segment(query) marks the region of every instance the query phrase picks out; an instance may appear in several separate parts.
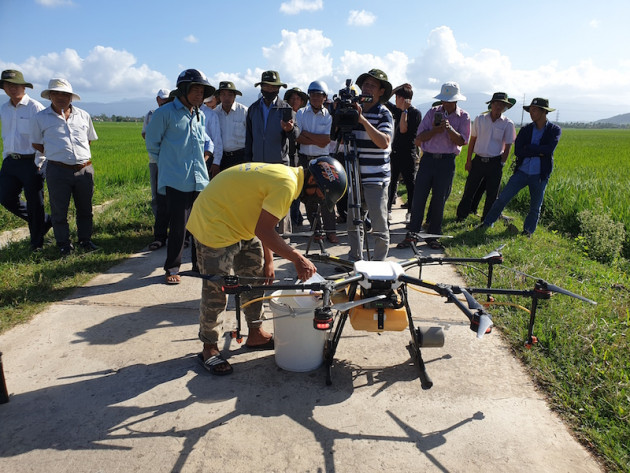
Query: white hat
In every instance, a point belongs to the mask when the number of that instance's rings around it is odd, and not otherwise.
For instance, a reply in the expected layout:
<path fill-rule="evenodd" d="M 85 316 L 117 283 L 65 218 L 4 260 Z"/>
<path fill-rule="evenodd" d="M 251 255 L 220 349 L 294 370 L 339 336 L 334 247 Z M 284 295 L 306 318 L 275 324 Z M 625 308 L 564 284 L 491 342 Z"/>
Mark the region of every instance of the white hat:
<path fill-rule="evenodd" d="M 71 85 L 66 79 L 60 78 L 52 78 L 48 84 L 48 88 L 41 92 L 41 97 L 45 99 L 50 99 L 50 92 L 53 91 L 63 92 L 72 94 L 73 100 L 80 100 L 80 96 L 74 93 Z"/>
<path fill-rule="evenodd" d="M 448 82 L 443 84 L 441 89 L 441 93 L 434 97 L 434 98 L 444 102 L 450 102 L 465 101 L 466 97 L 460 93 L 459 83 L 454 82 Z"/>
<path fill-rule="evenodd" d="M 162 88 L 164 89 L 160 89 L 157 93 L 157 97 L 161 99 L 167 99 L 169 98 L 170 90 L 166 89 Z"/>

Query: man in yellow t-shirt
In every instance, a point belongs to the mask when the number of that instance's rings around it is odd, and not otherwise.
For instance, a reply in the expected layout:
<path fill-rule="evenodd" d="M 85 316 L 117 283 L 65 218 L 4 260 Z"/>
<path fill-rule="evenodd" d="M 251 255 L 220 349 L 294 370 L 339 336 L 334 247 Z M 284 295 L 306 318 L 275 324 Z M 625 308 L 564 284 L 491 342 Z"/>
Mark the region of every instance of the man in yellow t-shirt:
<path fill-rule="evenodd" d="M 216 175 L 207 187 L 200 193 L 193 206 L 187 227 L 195 239 L 199 269 L 204 274 L 227 275 L 232 271 L 240 277 L 264 277 L 270 280 L 274 278 L 273 253 L 291 261 L 295 265 L 299 280 L 308 280 L 316 271 L 314 264 L 285 242 L 275 230 L 276 223 L 288 213 L 291 203 L 300 196 L 304 185 L 304 172 L 302 167 L 293 168 L 282 164 L 254 163 L 250 162 L 232 167 Z M 224 375 L 232 373 L 232 366 L 222 357 L 218 347 L 218 341 L 223 332 L 219 318 L 226 305 L 226 297 L 221 288 L 223 281 L 212 281 L 204 279 L 202 285 L 199 337 L 203 343 L 203 351 L 198 356 L 204 367 L 213 374 Z M 321 157 L 308 164 L 313 180 L 326 204 L 331 209 L 345 192 L 347 184 L 345 172 L 339 162 L 329 157 Z M 249 328 L 246 346 L 251 349 L 274 349 L 273 336 L 262 329 L 262 301 L 246 306 L 243 311 Z M 243 303 L 261 296 L 261 292 L 249 291 L 242 294 Z"/>

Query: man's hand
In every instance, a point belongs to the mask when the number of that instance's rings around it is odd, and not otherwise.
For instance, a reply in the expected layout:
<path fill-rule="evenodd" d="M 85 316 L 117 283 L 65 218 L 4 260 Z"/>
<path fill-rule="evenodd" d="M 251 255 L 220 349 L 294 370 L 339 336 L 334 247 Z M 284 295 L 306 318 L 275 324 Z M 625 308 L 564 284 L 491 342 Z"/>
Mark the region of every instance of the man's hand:
<path fill-rule="evenodd" d="M 305 281 L 311 278 L 317 271 L 317 269 L 313 263 L 309 260 L 301 255 L 298 256 L 300 257 L 293 262 L 296 269 L 298 278 L 301 281 Z"/>
<path fill-rule="evenodd" d="M 472 167 L 472 161 L 469 159 L 468 158 L 465 164 L 465 170 L 468 172 L 470 172 Z"/>
<path fill-rule="evenodd" d="M 294 126 L 293 120 L 292 119 L 287 122 L 281 120 L 281 127 L 285 132 L 289 132 L 293 130 Z"/>
<path fill-rule="evenodd" d="M 269 274 L 273 274 L 273 261 L 272 252 L 292 262 L 296 269 L 299 280 L 306 280 L 313 276 L 317 270 L 314 264 L 285 242 L 276 231 L 275 227 L 279 219 L 263 209 L 258 220 L 255 231 L 256 236 L 260 239 L 263 245 L 265 253 L 265 277 L 269 278 Z"/>
<path fill-rule="evenodd" d="M 209 177 L 214 178 L 220 171 L 220 166 L 216 164 L 212 164 L 210 169 L 211 173 L 211 176 Z"/>

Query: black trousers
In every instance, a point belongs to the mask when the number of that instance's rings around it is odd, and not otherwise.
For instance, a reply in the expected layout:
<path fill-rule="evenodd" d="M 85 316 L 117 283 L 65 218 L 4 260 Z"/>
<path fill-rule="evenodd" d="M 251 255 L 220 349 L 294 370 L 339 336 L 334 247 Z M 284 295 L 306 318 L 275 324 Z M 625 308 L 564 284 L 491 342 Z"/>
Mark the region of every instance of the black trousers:
<path fill-rule="evenodd" d="M 411 219 L 409 230 L 413 232 L 420 232 L 427 202 L 430 193 L 431 198 L 426 220 L 429 224 L 428 233 L 441 234 L 445 203 L 450 194 L 455 170 L 455 156 L 436 158 L 427 153 L 421 159 L 416 177 L 414 197 L 412 204 Z"/>
<path fill-rule="evenodd" d="M 167 206 L 169 218 L 169 230 L 167 244 L 167 254 L 164 266 L 166 273 L 171 274 L 178 274 L 181 264 L 186 234 L 186 225 L 192 209 L 193 204 L 199 192 L 195 191 L 189 192 L 183 192 L 171 187 L 166 187 L 166 192 Z M 196 266 L 196 252 L 194 243 L 191 247 L 191 257 L 193 266 Z"/>
<path fill-rule="evenodd" d="M 47 163 L 46 178 L 51 209 L 52 226 L 58 248 L 67 247 L 71 242 L 68 215 L 70 200 L 73 199 L 75 205 L 78 242 L 91 241 L 93 230 L 93 216 L 92 201 L 94 190 L 94 169 L 91 164 L 77 171 L 73 170 L 51 161 Z"/>
<path fill-rule="evenodd" d="M 392 205 L 396 198 L 399 176 L 402 174 L 403 181 L 406 187 L 409 206 L 410 209 L 413 200 L 415 173 L 415 153 L 400 153 L 393 150 L 390 156 L 391 168 L 391 178 L 388 196 L 388 211 L 391 211 Z"/>
<path fill-rule="evenodd" d="M 28 223 L 31 239 L 31 247 L 42 247 L 47 221 L 50 225 L 50 216 L 44 211 L 44 179 L 41 173 L 35 165 L 33 159 L 23 159 L 17 160 L 10 158 L 5 158 L 0 171 L 0 204 L 10 212 Z M 22 201 L 19 197 L 23 189 L 26 201 Z"/>
<path fill-rule="evenodd" d="M 498 194 L 501 182 L 503 168 L 500 157 L 486 158 L 488 162 L 483 162 L 483 158 L 476 155 L 472 162 L 472 166 L 466 181 L 463 194 L 457 209 L 457 219 L 465 219 L 471 212 L 478 192 L 482 191 L 482 186 L 485 185 L 486 197 L 482 219 L 487 215 Z"/>
<path fill-rule="evenodd" d="M 240 149 L 232 152 L 224 152 L 222 158 L 220 166 L 220 170 L 224 170 L 228 168 L 245 162 L 245 149 Z"/>

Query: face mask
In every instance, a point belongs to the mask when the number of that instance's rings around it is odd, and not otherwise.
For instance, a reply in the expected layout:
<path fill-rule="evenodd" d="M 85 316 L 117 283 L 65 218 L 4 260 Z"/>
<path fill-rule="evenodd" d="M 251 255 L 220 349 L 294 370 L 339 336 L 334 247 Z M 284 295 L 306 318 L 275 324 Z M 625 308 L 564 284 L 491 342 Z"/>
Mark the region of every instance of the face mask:
<path fill-rule="evenodd" d="M 272 92 L 266 91 L 261 91 L 262 95 L 265 100 L 265 101 L 270 102 L 272 101 L 277 97 L 278 93 L 277 91 L 270 91 Z"/>

